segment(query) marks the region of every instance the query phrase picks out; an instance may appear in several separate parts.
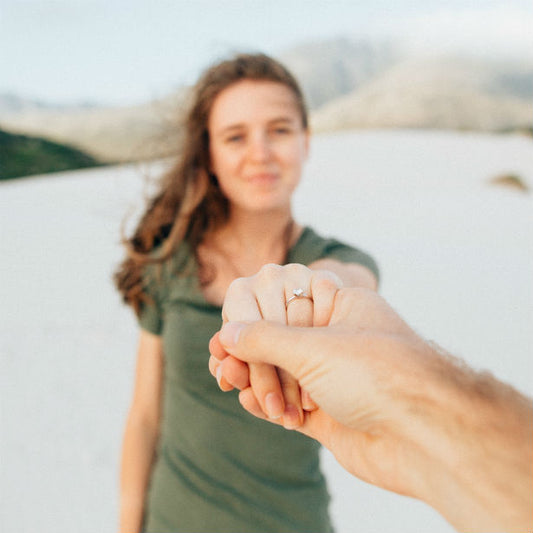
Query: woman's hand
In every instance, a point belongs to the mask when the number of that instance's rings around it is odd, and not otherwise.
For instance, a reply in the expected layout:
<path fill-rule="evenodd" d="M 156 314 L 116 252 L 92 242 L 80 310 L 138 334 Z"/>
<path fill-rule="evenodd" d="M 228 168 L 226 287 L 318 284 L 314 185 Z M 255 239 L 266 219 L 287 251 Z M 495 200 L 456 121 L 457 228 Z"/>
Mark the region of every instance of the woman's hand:
<path fill-rule="evenodd" d="M 222 314 L 224 323 L 229 321 L 252 322 L 262 319 L 286 325 L 303 327 L 326 326 L 330 319 L 336 292 L 342 285 L 340 278 L 332 272 L 323 270 L 312 270 L 300 264 L 291 264 L 283 266 L 268 263 L 253 277 L 236 279 L 230 286 L 226 294 Z M 235 387 L 242 391 L 239 397 L 244 408 L 253 413 L 276 420 L 290 430 L 299 427 L 304 421 L 304 410 L 313 410 L 316 406 L 307 393 L 301 391 L 297 381 L 285 371 L 265 363 L 253 363 L 245 370 L 246 364 L 232 358 L 225 363 L 223 375 L 220 361 L 226 356 L 221 350 L 216 334 L 210 343 L 211 356 L 209 366 L 211 373 L 216 377 L 222 390 L 230 390 Z M 304 292 L 299 296 L 292 292 L 299 289 Z"/>

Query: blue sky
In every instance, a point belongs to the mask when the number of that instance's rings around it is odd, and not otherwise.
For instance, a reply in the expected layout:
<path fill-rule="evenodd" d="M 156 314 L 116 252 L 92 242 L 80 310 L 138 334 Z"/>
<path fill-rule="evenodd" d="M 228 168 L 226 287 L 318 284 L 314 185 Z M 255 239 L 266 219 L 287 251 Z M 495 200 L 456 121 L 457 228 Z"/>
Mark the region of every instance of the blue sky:
<path fill-rule="evenodd" d="M 375 39 L 400 38 L 418 50 L 463 50 L 488 55 L 521 56 L 533 53 L 533 5 L 530 0 L 482 1 L 387 0 L 146 0 L 0 0 L 0 92 L 10 92 L 47 101 L 68 103 L 86 101 L 116 104 L 129 104 L 164 95 L 180 85 L 191 82 L 208 63 L 235 50 L 261 50 L 273 55 L 297 43 L 340 36 Z"/>

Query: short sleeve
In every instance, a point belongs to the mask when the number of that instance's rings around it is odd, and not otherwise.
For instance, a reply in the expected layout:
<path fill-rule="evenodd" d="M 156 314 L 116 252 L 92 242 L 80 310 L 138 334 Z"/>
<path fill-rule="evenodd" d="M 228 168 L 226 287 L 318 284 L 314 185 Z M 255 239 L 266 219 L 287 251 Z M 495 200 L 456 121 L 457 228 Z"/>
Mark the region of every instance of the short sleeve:
<path fill-rule="evenodd" d="M 288 258 L 288 262 L 293 262 L 307 265 L 319 259 L 331 258 L 346 263 L 352 263 L 359 264 L 369 269 L 376 277 L 379 283 L 379 269 L 377 263 L 369 254 L 362 250 L 349 245 L 333 238 L 325 238 L 320 236 L 309 227 L 306 227 L 296 245 L 289 251 Z"/>
<path fill-rule="evenodd" d="M 138 319 L 139 324 L 141 328 L 153 334 L 160 335 L 163 327 L 163 320 L 160 296 L 159 284 L 157 278 L 155 265 L 147 265 L 143 274 L 143 290 L 148 299 L 142 303 Z"/>
<path fill-rule="evenodd" d="M 326 239 L 323 254 L 323 258 L 331 258 L 346 263 L 354 263 L 359 264 L 369 269 L 375 276 L 379 283 L 380 278 L 379 269 L 376 261 L 370 255 L 363 251 L 345 244 L 335 239 Z"/>

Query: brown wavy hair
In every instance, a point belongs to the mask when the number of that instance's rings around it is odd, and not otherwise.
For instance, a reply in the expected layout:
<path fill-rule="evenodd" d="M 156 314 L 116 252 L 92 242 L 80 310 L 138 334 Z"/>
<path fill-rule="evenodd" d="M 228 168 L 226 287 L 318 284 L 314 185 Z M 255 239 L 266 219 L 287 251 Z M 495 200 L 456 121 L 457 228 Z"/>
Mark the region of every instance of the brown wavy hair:
<path fill-rule="evenodd" d="M 149 302 L 143 282 L 143 270 L 148 263 L 163 263 L 174 254 L 181 242 L 186 240 L 200 265 L 197 248 L 206 234 L 223 226 L 229 215 L 228 201 L 219 188 L 216 178 L 210 171 L 208 120 L 214 101 L 220 93 L 234 83 L 244 80 L 270 81 L 283 84 L 292 91 L 301 116 L 304 129 L 308 129 L 308 116 L 303 94 L 295 78 L 281 63 L 263 54 L 240 54 L 212 66 L 202 75 L 194 88 L 189 108 L 184 120 L 182 144 L 179 157 L 175 165 L 162 177 L 158 191 L 151 200 L 132 237 L 123 241 L 128 254 L 114 275 L 114 281 L 125 302 L 139 314 L 143 302 Z"/>

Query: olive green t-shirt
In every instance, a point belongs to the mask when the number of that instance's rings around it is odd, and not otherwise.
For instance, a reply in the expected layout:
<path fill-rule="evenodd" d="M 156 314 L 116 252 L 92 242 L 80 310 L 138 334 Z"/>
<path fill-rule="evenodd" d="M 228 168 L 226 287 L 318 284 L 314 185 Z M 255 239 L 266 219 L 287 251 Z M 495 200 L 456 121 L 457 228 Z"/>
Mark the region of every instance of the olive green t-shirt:
<path fill-rule="evenodd" d="M 194 257 L 184 243 L 172 259 L 161 268 L 148 267 L 145 278 L 147 290 L 154 303 L 143 307 L 140 319 L 141 327 L 162 337 L 165 363 L 161 430 L 157 456 L 152 472 L 145 508 L 144 531 L 152 533 L 324 533 L 332 531 L 328 513 L 329 498 L 324 478 L 319 467 L 319 445 L 311 439 L 254 417 L 243 410 L 238 401 L 237 392 L 222 393 L 208 370 L 208 341 L 221 325 L 221 308 L 206 301 L 199 285 Z M 376 263 L 365 253 L 332 239 L 323 239 L 309 228 L 305 228 L 298 241 L 288 253 L 288 262 L 307 264 L 326 257 L 364 265 L 378 275 Z"/>

